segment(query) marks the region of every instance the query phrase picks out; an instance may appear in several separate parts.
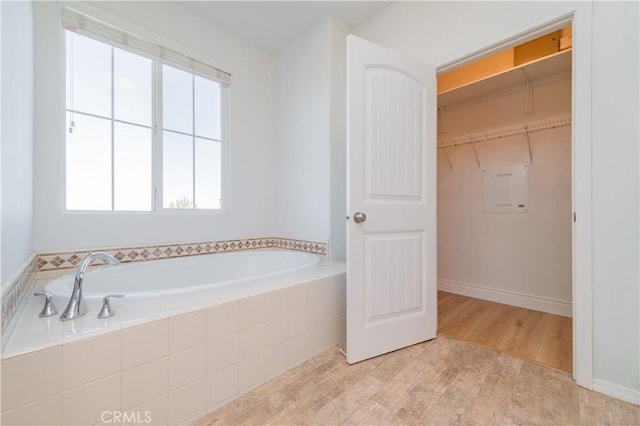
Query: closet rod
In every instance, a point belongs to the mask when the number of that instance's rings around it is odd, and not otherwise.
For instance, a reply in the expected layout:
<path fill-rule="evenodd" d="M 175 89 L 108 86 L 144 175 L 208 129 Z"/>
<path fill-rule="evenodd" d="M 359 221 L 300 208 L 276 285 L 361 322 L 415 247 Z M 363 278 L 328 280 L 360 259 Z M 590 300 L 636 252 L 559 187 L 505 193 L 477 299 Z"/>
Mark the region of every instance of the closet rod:
<path fill-rule="evenodd" d="M 554 117 L 507 127 L 480 132 L 449 139 L 443 139 L 439 145 L 438 149 L 450 148 L 470 144 L 512 136 L 523 135 L 543 130 L 564 127 L 571 124 L 571 114 Z"/>

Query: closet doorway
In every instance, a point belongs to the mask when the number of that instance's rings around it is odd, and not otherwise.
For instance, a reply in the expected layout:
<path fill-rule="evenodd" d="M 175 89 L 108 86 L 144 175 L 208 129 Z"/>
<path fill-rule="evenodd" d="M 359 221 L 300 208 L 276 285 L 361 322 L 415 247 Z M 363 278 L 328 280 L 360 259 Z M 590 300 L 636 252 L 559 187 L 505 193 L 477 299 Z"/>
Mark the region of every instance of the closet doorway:
<path fill-rule="evenodd" d="M 473 342 L 572 374 L 572 142 L 571 127 L 572 47 L 571 26 L 562 28 L 439 76 L 438 85 L 438 333 Z"/>

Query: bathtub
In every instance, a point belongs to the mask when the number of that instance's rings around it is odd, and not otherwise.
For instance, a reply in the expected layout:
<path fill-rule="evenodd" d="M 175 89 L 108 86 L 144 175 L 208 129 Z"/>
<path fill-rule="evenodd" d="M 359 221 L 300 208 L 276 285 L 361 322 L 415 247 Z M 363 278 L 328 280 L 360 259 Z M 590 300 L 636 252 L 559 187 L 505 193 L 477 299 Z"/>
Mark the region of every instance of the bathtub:
<path fill-rule="evenodd" d="M 83 283 L 83 297 L 87 305 L 88 315 L 99 311 L 104 296 L 111 294 L 125 295 L 123 299 L 111 299 L 115 307 L 161 308 L 189 304 L 196 298 L 203 304 L 209 301 L 226 300 L 252 293 L 256 293 L 285 284 L 288 277 L 304 275 L 318 267 L 320 260 L 318 255 L 304 252 L 270 249 L 185 257 L 133 263 L 124 263 L 107 267 L 90 268 L 85 275 Z M 56 278 L 44 286 L 44 291 L 52 293 L 55 306 L 63 308 L 71 295 L 75 272 Z"/>
<path fill-rule="evenodd" d="M 151 418 L 151 424 L 188 424 L 320 353 L 345 340 L 346 293 L 346 264 L 303 252 L 267 249 L 157 260 L 91 268 L 85 276 L 83 291 L 88 310 L 82 318 L 60 322 L 58 315 L 47 318 L 37 317 L 42 305 L 42 298 L 28 296 L 17 314 L 17 323 L 2 354 L 2 422 L 9 424 L 93 424 L 108 422 L 112 415 L 125 413 L 130 418 Z M 52 292 L 57 309 L 62 312 L 70 295 L 74 277 L 72 273 L 57 278 L 40 278 L 34 289 Z M 116 316 L 106 319 L 97 319 L 102 296 L 113 293 L 124 294 L 125 298 L 111 300 Z"/>

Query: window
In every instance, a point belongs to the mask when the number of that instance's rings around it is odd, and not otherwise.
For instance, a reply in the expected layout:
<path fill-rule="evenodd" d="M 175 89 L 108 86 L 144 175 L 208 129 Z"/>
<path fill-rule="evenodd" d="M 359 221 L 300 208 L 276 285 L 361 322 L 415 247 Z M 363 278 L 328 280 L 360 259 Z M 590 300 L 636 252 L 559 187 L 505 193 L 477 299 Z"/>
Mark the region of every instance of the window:
<path fill-rule="evenodd" d="M 163 209 L 221 209 L 222 205 L 225 102 L 226 85 L 216 79 L 202 77 L 202 73 L 187 72 L 181 65 L 137 54 L 116 46 L 66 30 L 66 210 L 128 211 L 157 211 Z"/>

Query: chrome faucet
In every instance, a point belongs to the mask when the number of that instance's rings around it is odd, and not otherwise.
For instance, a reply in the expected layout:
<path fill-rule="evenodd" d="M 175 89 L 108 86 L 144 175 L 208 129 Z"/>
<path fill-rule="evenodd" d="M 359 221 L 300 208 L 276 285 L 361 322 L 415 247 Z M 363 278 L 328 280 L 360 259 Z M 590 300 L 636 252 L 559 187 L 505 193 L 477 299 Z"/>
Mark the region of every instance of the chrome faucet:
<path fill-rule="evenodd" d="M 64 321 L 78 318 L 83 316 L 87 311 L 85 303 L 82 296 L 82 286 L 85 273 L 90 264 L 96 259 L 100 259 L 106 262 L 110 265 L 114 265 L 119 263 L 118 259 L 111 255 L 105 252 L 93 252 L 86 256 L 81 262 L 76 272 L 73 290 L 70 299 L 66 308 L 60 317 L 60 320 Z"/>

